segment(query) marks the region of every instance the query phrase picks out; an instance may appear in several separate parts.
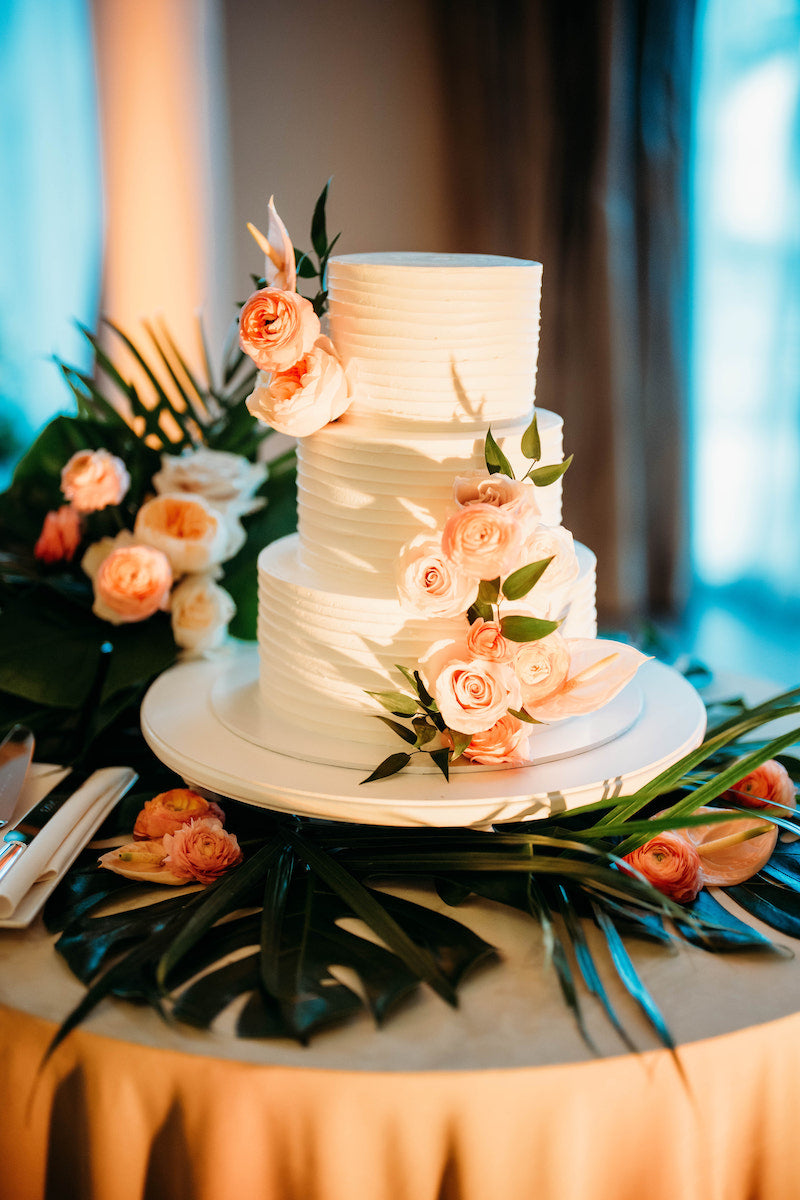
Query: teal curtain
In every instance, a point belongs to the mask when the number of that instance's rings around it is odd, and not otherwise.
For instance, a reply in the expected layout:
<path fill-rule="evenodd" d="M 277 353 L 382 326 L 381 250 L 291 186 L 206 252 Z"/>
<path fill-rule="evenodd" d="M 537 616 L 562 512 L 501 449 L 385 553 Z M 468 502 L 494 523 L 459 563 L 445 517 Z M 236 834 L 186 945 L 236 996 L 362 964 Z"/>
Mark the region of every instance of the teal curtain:
<path fill-rule="evenodd" d="M 0 215 L 0 486 L 7 482 L 13 463 L 38 428 L 59 410 L 70 407 L 70 395 L 54 363 L 53 355 L 87 367 L 90 360 L 74 323 L 96 324 L 100 285 L 102 234 L 101 180 L 90 9 L 86 0 L 0 0 Z"/>

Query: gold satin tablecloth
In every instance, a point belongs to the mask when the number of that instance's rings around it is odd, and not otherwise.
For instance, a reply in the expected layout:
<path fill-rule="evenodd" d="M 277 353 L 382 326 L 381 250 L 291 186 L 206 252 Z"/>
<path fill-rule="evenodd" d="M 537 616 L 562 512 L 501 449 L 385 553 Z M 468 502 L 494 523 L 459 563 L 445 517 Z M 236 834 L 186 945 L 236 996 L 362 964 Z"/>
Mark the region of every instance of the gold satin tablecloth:
<path fill-rule="evenodd" d="M 522 915 L 476 900 L 457 913 L 499 949 L 504 962 L 480 970 L 466 983 L 456 1012 L 427 991 L 419 994 L 380 1032 L 365 1018 L 319 1036 L 308 1049 L 287 1042 L 249 1042 L 164 1024 L 151 1011 L 108 1000 L 40 1067 L 55 1025 L 83 995 L 41 927 L 0 935 L 0 1200 L 407 1200 L 787 1200 L 800 1194 L 795 1131 L 800 1092 L 800 969 L 795 958 L 779 954 L 710 955 L 683 945 L 674 952 L 630 942 L 637 967 L 681 1044 L 677 1059 L 656 1045 L 629 998 L 615 991 L 620 1012 L 644 1053 L 620 1054 L 622 1045 L 587 999 L 586 1024 L 608 1058 L 592 1058 L 578 1036 L 552 973 L 544 967 L 540 931 Z"/>

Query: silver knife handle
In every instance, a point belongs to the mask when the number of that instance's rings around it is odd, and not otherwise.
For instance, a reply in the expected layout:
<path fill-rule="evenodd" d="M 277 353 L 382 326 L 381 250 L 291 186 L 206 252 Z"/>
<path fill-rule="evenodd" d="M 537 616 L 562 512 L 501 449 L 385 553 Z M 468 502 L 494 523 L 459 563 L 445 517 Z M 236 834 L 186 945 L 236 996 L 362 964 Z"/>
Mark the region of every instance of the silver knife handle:
<path fill-rule="evenodd" d="M 22 841 L 5 842 L 0 848 L 0 880 L 2 880 L 6 873 L 24 852 L 27 848 L 27 843 Z"/>

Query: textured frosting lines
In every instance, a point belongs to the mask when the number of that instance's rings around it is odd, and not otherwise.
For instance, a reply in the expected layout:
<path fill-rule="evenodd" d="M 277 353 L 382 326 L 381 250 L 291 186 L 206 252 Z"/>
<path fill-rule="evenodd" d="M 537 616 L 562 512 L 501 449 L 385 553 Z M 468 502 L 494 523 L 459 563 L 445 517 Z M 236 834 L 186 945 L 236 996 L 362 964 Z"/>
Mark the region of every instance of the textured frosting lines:
<path fill-rule="evenodd" d="M 454 477 L 484 468 L 483 435 L 447 432 L 402 436 L 365 430 L 349 416 L 301 442 L 298 448 L 298 509 L 301 562 L 327 579 L 367 572 L 374 595 L 394 596 L 394 565 L 401 547 L 416 534 L 441 528 L 448 513 L 453 510 Z M 537 415 L 542 445 L 542 465 L 562 462 L 562 418 L 541 410 Z M 528 468 L 519 451 L 520 438 L 530 419 L 527 413 L 524 420 L 496 436 L 520 478 Z M 536 491 L 536 498 L 545 524 L 560 525 L 562 480 Z"/>
<path fill-rule="evenodd" d="M 356 359 L 358 372 L 351 413 L 404 422 L 456 423 L 478 430 L 490 423 L 521 421 L 533 406 L 538 351 L 541 264 L 520 260 L 486 256 L 379 254 L 343 256 L 329 260 L 327 277 L 331 335 L 346 365 Z"/>

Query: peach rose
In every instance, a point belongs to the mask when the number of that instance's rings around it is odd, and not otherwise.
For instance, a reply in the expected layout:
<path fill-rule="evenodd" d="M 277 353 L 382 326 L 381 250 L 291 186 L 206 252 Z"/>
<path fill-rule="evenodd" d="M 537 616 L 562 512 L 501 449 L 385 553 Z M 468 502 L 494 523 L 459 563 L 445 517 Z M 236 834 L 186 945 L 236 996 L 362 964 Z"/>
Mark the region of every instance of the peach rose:
<path fill-rule="evenodd" d="M 474 657 L 502 663 L 510 662 L 514 659 L 516 651 L 516 645 L 503 637 L 499 623 L 479 619 L 471 623 L 467 635 L 467 644 L 470 654 Z"/>
<path fill-rule="evenodd" d="M 181 493 L 157 495 L 143 504 L 136 516 L 134 532 L 139 541 L 161 550 L 168 558 L 176 575 L 203 572 L 232 556 L 241 544 L 237 535 L 233 537 L 231 522 L 201 497 Z"/>
<path fill-rule="evenodd" d="M 499 507 L 511 512 L 531 531 L 536 527 L 540 517 L 540 510 L 535 497 L 535 485 L 524 480 L 514 480 L 501 473 L 490 474 L 487 470 L 483 470 L 456 477 L 454 484 L 454 499 L 459 508 L 478 503 L 484 503 Z"/>
<path fill-rule="evenodd" d="M 130 485 L 130 477 L 122 460 L 103 449 L 77 451 L 69 460 L 61 471 L 61 489 L 66 498 L 81 512 L 97 511 L 109 505 L 119 504 L 126 494 Z"/>
<path fill-rule="evenodd" d="M 164 454 L 161 459 L 161 470 L 153 475 L 153 486 L 159 494 L 184 493 L 201 496 L 218 511 L 236 516 L 252 512 L 264 505 L 263 499 L 254 499 L 254 493 L 268 476 L 267 463 L 252 463 L 242 455 L 201 446 L 185 450 L 180 455 Z"/>
<path fill-rule="evenodd" d="M 567 644 L 558 632 L 554 632 L 536 641 L 520 644 L 514 659 L 514 670 L 521 687 L 523 707 L 535 716 L 537 705 L 546 700 L 561 688 L 567 678 L 570 666 L 570 654 Z"/>
<path fill-rule="evenodd" d="M 796 792 L 794 784 L 786 768 L 775 760 L 768 760 L 745 777 L 724 793 L 721 799 L 755 808 L 765 808 L 776 805 L 792 808 L 796 808 Z"/>
<path fill-rule="evenodd" d="M 701 858 L 693 843 L 674 831 L 664 831 L 651 839 L 643 846 L 624 856 L 623 860 L 640 872 L 653 886 L 670 898 L 680 903 L 688 903 L 696 898 L 703 886 Z"/>
<path fill-rule="evenodd" d="M 489 729 L 504 716 L 509 708 L 519 708 L 521 701 L 519 685 L 511 668 L 506 664 L 479 659 L 471 660 L 466 646 L 455 643 L 443 643 L 435 645 L 421 664 L 426 684 L 448 728 L 466 734 L 480 733 Z"/>
<path fill-rule="evenodd" d="M 166 834 L 163 839 L 166 854 L 164 862 L 173 874 L 186 880 L 193 880 L 205 884 L 212 884 L 227 870 L 242 861 L 243 856 L 235 836 L 226 832 L 218 819 L 208 817 L 193 820 L 182 826 L 173 834 Z"/>
<path fill-rule="evenodd" d="M 224 642 L 228 625 L 235 613 L 236 607 L 231 595 L 207 575 L 188 575 L 173 590 L 171 602 L 171 618 L 173 635 L 177 645 L 188 651 L 199 654 L 218 647 Z"/>
<path fill-rule="evenodd" d="M 477 578 L 462 571 L 444 557 L 439 539 L 421 533 L 404 545 L 395 563 L 395 577 L 400 604 L 405 610 L 421 616 L 453 617 L 463 615 L 475 598 L 478 586 Z"/>
<path fill-rule="evenodd" d="M 512 512 L 489 503 L 475 502 L 462 508 L 447 519 L 442 536 L 442 548 L 444 555 L 464 571 L 480 580 L 492 580 L 513 570 L 517 565 L 522 544 L 523 528 Z"/>
<path fill-rule="evenodd" d="M 352 398 L 348 379 L 331 341 L 325 337 L 319 337 L 311 350 L 286 369 L 274 372 L 271 377 L 260 375 L 256 388 L 245 403 L 251 414 L 277 431 L 294 437 L 305 437 L 317 431 L 343 414 L 349 406 Z"/>
<path fill-rule="evenodd" d="M 527 742 L 532 732 L 532 726 L 507 713 L 498 720 L 490 729 L 474 734 L 468 746 L 463 752 L 463 758 L 482 765 L 492 765 L 523 766 L 531 761 Z"/>
<path fill-rule="evenodd" d="M 149 546 L 135 544 L 114 549 L 104 558 L 93 578 L 94 592 L 93 612 L 100 618 L 114 624 L 133 623 L 148 619 L 158 611 L 168 609 L 172 582 L 172 571 L 167 557 L 160 551 Z"/>
<path fill-rule="evenodd" d="M 224 814 L 217 804 L 208 800 L 194 790 L 185 788 L 175 788 L 159 794 L 146 802 L 136 818 L 133 833 L 134 839 L 158 839 L 169 833 L 173 833 L 184 824 L 193 819 L 210 816 L 224 822 Z"/>
<path fill-rule="evenodd" d="M 34 556 L 44 562 L 71 561 L 81 541 L 81 521 L 79 511 L 71 505 L 63 505 L 58 509 L 47 513 L 43 523 L 42 530 L 34 548 Z"/>
<path fill-rule="evenodd" d="M 239 341 L 241 348 L 262 371 L 283 371 L 309 352 L 320 335 L 320 322 L 310 302 L 295 292 L 272 287 L 266 287 L 252 294 L 241 311 Z"/>

